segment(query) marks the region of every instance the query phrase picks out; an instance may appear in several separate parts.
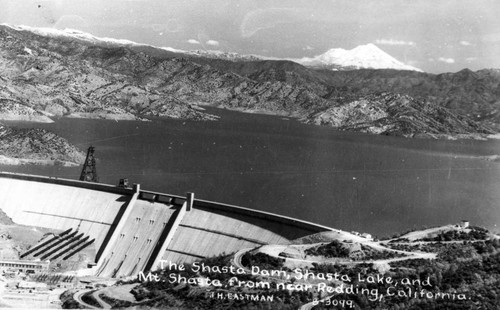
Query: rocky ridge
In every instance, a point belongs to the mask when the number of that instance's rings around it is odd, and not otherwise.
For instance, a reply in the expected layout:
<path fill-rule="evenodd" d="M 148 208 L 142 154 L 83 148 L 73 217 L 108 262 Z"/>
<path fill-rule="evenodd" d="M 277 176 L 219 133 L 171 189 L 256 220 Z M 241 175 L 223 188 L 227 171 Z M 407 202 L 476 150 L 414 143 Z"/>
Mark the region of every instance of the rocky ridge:
<path fill-rule="evenodd" d="M 325 97 L 331 99 L 354 100 L 378 92 L 390 92 L 408 95 L 417 98 L 424 98 L 432 103 L 446 108 L 456 114 L 468 117 L 475 121 L 498 130 L 500 129 L 500 69 L 485 69 L 473 72 L 467 68 L 455 73 L 430 74 L 410 71 L 384 70 L 361 70 L 332 72 L 328 70 L 317 70 L 316 72 L 323 78 L 325 83 L 331 86 L 330 91 Z"/>
<path fill-rule="evenodd" d="M 50 123 L 54 121 L 43 113 L 25 105 L 21 103 L 17 102 L 7 99 L 0 99 L 0 111 L 1 119 L 6 120 L 14 120 L 35 122 Z"/>
<path fill-rule="evenodd" d="M 163 108 L 161 94 L 157 92 L 152 92 L 144 85 L 135 80 L 135 64 L 130 61 L 120 61 L 120 57 L 125 55 L 121 52 L 136 54 L 120 46 L 109 49 L 105 47 L 94 47 L 92 42 L 76 40 L 70 37 L 48 37 L 27 31 L 18 30 L 5 26 L 0 26 L 0 69 L 2 73 L 0 80 L 0 99 L 6 102 L 20 103 L 24 110 L 29 110 L 47 117 L 56 116 L 84 117 L 127 120 L 131 119 L 144 120 L 141 115 L 142 109 L 155 107 L 160 115 Z M 213 120 L 214 116 L 199 111 L 186 102 L 178 100 L 175 112 L 182 117 Z M 12 116 L 17 114 L 19 120 L 25 120 L 25 112 L 17 113 L 18 109 L 5 107 L 6 111 L 0 114 L 0 119 L 16 119 Z M 124 72 L 117 72 L 121 68 L 125 68 Z M 116 62 L 121 62 L 119 69 Z"/>
<path fill-rule="evenodd" d="M 478 138 L 483 134 L 492 134 L 492 130 L 476 123 L 467 118 L 450 113 L 447 109 L 424 100 L 419 100 L 407 95 L 401 95 L 390 93 L 383 93 L 375 95 L 371 95 L 346 103 L 342 103 L 310 116 L 306 121 L 319 125 L 330 125 L 341 130 L 354 131 L 388 135 L 400 135 L 406 137 L 429 137 L 433 138 L 446 137 L 474 137 L 470 132 L 475 132 Z"/>
<path fill-rule="evenodd" d="M 72 145 L 66 140 L 53 133 L 43 129 L 18 129 L 0 125 L 0 164 L 7 165 L 32 164 L 53 165 L 73 166 L 82 164 L 85 159 L 85 154 Z"/>

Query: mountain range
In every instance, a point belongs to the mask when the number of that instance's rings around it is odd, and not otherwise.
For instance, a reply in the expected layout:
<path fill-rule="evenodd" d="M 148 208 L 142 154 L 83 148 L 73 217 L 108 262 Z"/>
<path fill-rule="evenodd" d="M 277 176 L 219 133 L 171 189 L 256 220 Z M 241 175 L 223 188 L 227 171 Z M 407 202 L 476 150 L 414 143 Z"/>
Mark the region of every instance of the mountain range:
<path fill-rule="evenodd" d="M 232 53 L 199 51 L 186 52 L 169 48 L 160 48 L 116 39 L 102 39 L 76 31 L 48 30 L 0 25 L 0 99 L 5 107 L 0 113 L 2 119 L 18 114 L 35 121 L 50 121 L 51 117 L 84 117 L 145 120 L 149 117 L 156 116 L 206 120 L 216 120 L 216 116 L 205 113 L 198 106 L 207 105 L 249 112 L 261 112 L 294 117 L 304 122 L 332 126 L 342 129 L 412 137 L 426 136 L 455 135 L 475 137 L 492 133 L 499 128 L 500 70 L 462 71 L 455 73 L 429 74 L 399 62 L 371 44 L 348 51 L 335 49 L 317 57 L 298 61 L 269 59 Z M 347 57 L 355 62 L 344 62 L 345 66 L 333 65 L 332 59 L 340 59 L 342 55 L 358 55 Z M 392 69 L 353 69 L 369 65 L 374 61 L 381 66 L 393 66 Z M 413 117 L 412 126 L 401 125 Z M 358 114 L 359 102 L 363 102 L 363 112 Z"/>

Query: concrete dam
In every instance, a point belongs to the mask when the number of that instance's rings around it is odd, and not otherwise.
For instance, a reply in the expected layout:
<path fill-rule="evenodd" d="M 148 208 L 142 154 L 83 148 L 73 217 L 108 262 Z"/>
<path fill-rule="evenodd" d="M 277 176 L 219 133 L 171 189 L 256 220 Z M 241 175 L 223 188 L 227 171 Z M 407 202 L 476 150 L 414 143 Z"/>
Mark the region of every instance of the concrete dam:
<path fill-rule="evenodd" d="M 132 276 L 141 271 L 158 269 L 162 260 L 187 263 L 204 258 L 224 253 L 229 254 L 244 248 L 251 248 L 267 244 L 289 244 L 291 240 L 319 232 L 334 230 L 328 227 L 270 213 L 214 202 L 197 199 L 190 193 L 180 196 L 143 190 L 136 184 L 132 189 L 103 184 L 48 177 L 0 172 L 0 207 L 16 224 L 46 228 L 63 231 L 60 235 L 36 247 L 32 252 L 43 252 L 42 257 L 50 259 L 62 259 L 72 255 L 87 244 L 93 243 L 95 250 L 93 273 L 97 276 L 108 277 Z"/>

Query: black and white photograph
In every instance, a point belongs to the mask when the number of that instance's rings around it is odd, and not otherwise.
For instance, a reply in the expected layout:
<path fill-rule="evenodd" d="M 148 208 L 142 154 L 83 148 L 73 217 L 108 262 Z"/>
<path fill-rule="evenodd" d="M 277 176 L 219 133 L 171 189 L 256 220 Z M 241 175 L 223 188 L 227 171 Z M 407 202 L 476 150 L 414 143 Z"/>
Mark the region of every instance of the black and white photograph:
<path fill-rule="evenodd" d="M 401 310 L 500 309 L 500 2 L 495 0 L 93 0 L 0 0 L 0 309 L 272 309 Z"/>

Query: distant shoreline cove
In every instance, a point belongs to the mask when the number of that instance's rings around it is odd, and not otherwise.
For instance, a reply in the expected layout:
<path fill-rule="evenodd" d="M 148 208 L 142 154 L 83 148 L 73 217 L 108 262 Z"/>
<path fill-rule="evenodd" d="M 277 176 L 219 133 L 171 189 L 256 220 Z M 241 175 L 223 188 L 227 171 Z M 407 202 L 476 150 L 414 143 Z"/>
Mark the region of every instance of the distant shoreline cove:
<path fill-rule="evenodd" d="M 23 165 L 36 165 L 53 166 L 72 167 L 76 167 L 81 164 L 67 161 L 56 160 L 50 159 L 38 159 L 18 158 L 8 157 L 0 154 L 0 165 L 8 165 L 12 166 Z"/>
<path fill-rule="evenodd" d="M 102 113 L 74 113 L 67 115 L 66 115 L 62 117 L 70 118 L 91 119 L 103 119 L 107 120 L 124 121 L 129 121 L 127 120 L 136 121 L 150 121 L 150 120 L 130 114 L 122 114 Z"/>
<path fill-rule="evenodd" d="M 58 119 L 64 118 L 73 119 L 96 119 L 116 121 L 137 121 L 150 122 L 154 120 L 139 115 L 114 113 L 98 113 L 77 112 L 65 115 L 46 115 L 34 116 L 24 115 L 0 114 L 0 121 L 14 122 L 19 121 L 23 122 L 44 123 L 53 123 Z M 486 140 L 491 139 L 500 140 L 500 133 L 485 135 L 480 133 L 458 134 L 437 134 L 417 133 L 410 139 L 426 139 L 430 138 L 434 139 L 457 140 Z M 209 107 L 217 109 L 226 110 L 249 114 L 257 114 L 280 117 L 293 118 L 297 119 L 300 123 L 304 121 L 300 116 L 286 113 L 282 113 L 274 111 L 267 111 L 260 109 L 249 109 L 234 107 L 217 106 L 215 107 L 208 104 L 194 104 L 190 107 L 198 111 L 206 111 L 205 107 Z M 166 119 L 179 119 L 175 117 L 163 117 Z M 377 133 L 371 132 L 372 135 L 381 135 Z M 335 129 L 338 127 L 326 126 Z M 352 131 L 355 132 L 364 132 L 362 131 Z M 221 119 L 210 120 L 217 121 Z M 496 156 L 495 153 L 490 156 Z M 405 136 L 401 137 L 410 138 Z"/>
<path fill-rule="evenodd" d="M 13 114 L 9 113 L 7 114 L 0 114 L 0 120 L 3 121 L 21 121 L 37 123 L 52 123 L 55 121 L 49 117 L 50 116 L 40 115 L 35 115 L 17 114 Z"/>

